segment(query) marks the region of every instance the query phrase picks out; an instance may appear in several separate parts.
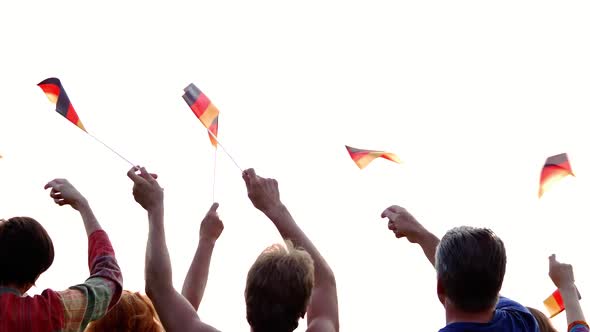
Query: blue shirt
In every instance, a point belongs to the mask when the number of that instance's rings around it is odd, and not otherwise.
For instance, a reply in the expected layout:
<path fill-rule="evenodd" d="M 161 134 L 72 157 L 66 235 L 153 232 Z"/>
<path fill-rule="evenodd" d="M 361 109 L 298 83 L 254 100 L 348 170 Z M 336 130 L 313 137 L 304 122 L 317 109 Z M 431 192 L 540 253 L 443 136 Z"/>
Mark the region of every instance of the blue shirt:
<path fill-rule="evenodd" d="M 504 297 L 500 297 L 493 317 L 491 321 L 487 323 L 481 323 L 463 322 L 451 323 L 438 332 L 474 332 L 478 331 L 489 332 L 498 332 L 502 331 L 509 332 L 540 332 L 535 318 L 528 309 L 518 303 Z"/>

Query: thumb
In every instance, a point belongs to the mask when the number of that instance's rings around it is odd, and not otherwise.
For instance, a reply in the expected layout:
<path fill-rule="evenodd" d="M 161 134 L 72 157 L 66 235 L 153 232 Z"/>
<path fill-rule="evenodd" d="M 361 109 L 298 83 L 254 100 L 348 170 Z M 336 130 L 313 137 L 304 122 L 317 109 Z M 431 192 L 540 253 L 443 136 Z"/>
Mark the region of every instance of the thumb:
<path fill-rule="evenodd" d="M 140 173 L 143 178 L 149 181 L 151 181 L 155 180 L 154 177 L 152 177 L 151 173 L 148 172 L 145 167 L 141 167 L 140 169 Z"/>
<path fill-rule="evenodd" d="M 392 212 L 391 210 L 387 210 L 382 213 L 382 218 L 387 218 L 392 221 L 395 221 L 400 214 L 398 213 Z"/>
<path fill-rule="evenodd" d="M 210 208 L 209 212 L 212 213 L 216 212 L 218 207 L 219 207 L 219 203 L 215 202 L 215 204 L 214 202 Z"/>
<path fill-rule="evenodd" d="M 253 183 L 254 183 L 257 177 L 256 173 L 253 168 L 251 168 L 246 170 L 245 170 L 242 175 L 243 175 L 243 178 L 248 189 Z"/>
<path fill-rule="evenodd" d="M 247 182 L 249 182 L 255 179 L 257 175 L 256 174 L 255 170 L 252 168 L 251 168 L 244 171 L 244 177 Z"/>

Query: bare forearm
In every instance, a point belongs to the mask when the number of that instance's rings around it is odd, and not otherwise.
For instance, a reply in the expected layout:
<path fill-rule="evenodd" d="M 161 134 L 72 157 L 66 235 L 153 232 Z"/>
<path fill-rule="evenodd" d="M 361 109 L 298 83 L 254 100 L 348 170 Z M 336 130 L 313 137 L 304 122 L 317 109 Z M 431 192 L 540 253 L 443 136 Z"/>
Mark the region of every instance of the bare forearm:
<path fill-rule="evenodd" d="M 212 255 L 215 244 L 215 240 L 205 239 L 200 239 L 197 250 L 184 282 L 182 294 L 190 303 L 197 312 L 201 302 L 206 288 Z"/>
<path fill-rule="evenodd" d="M 428 231 L 429 230 L 424 229 L 423 233 L 418 240 L 418 243 L 421 247 L 425 255 L 434 268 L 435 264 L 436 249 L 440 241 L 436 236 Z"/>
<path fill-rule="evenodd" d="M 94 214 L 86 200 L 82 201 L 77 208 L 82 218 L 87 235 L 89 236 L 96 231 L 102 229 Z"/>
<path fill-rule="evenodd" d="M 581 307 L 579 302 L 577 289 L 574 284 L 571 284 L 566 286 L 558 288 L 561 294 L 564 302 L 568 325 L 575 321 L 585 321 L 584 315 Z"/>
<path fill-rule="evenodd" d="M 159 291 L 164 290 L 168 288 L 172 288 L 172 275 L 170 259 L 166 243 L 163 219 L 163 208 L 148 213 L 149 225 L 149 232 L 146 253 L 145 269 L 146 287 L 146 291 L 157 297 Z"/>
<path fill-rule="evenodd" d="M 296 223 L 286 207 L 282 204 L 271 211 L 264 212 L 272 221 L 283 238 L 290 240 L 294 243 L 295 246 L 301 247 L 307 251 L 314 261 L 315 279 L 316 285 L 324 283 L 335 284 L 333 273 L 327 262 L 325 260 L 314 245 Z"/>
<path fill-rule="evenodd" d="M 181 331 L 210 332 L 216 330 L 200 321 L 196 312 L 183 296 L 174 289 L 172 282 L 172 274 L 170 258 L 166 244 L 163 220 L 163 208 L 148 213 L 149 223 L 149 229 L 148 242 L 146 252 L 146 292 L 152 301 L 157 312 L 166 331 L 171 332 Z"/>

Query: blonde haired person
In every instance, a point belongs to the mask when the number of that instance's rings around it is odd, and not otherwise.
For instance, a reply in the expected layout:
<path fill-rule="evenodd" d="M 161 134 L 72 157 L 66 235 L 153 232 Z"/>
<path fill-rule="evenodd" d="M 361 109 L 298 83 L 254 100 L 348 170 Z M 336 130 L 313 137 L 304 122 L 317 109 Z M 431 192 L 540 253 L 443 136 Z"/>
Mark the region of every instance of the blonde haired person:
<path fill-rule="evenodd" d="M 146 296 L 137 292 L 132 292 L 124 290 L 120 300 L 102 319 L 92 322 L 85 331 L 88 332 L 164 332 L 162 325 L 150 299 Z"/>
<path fill-rule="evenodd" d="M 306 252 L 288 245 L 284 248 L 274 246 L 263 252 L 252 266 L 247 278 L 245 293 L 248 320 L 251 332 L 291 332 L 297 328 L 300 318 L 307 316 L 307 332 L 339 332 L 338 305 L 336 284 L 333 272 L 319 252 L 295 222 L 280 198 L 277 180 L 258 177 L 252 168 L 243 173 L 249 197 L 254 206 L 266 215 L 273 223 L 283 238 L 291 241 Z M 185 297 L 178 293 L 172 285 L 171 267 L 164 230 L 164 216 L 163 191 L 157 181 L 144 169 L 133 168 L 127 173 L 134 183 L 133 194 L 136 201 L 148 212 L 149 231 L 146 255 L 146 293 L 150 296 L 167 332 L 209 332 L 218 330 L 202 322 L 197 311 L 206 283 L 213 246 L 220 233 L 221 223 L 216 211 L 218 204 L 214 203 L 205 218 L 217 225 L 218 232 L 209 234 L 217 236 L 201 238 L 191 269 L 195 275 L 189 275 L 183 291 Z M 199 293 L 193 298 L 189 293 L 188 287 Z"/>
<path fill-rule="evenodd" d="M 286 241 L 286 247 L 278 244 L 273 245 L 262 252 L 258 257 L 248 272 L 246 284 L 245 295 L 247 310 L 247 319 L 250 325 L 258 328 L 254 331 L 293 331 L 298 325 L 299 319 L 305 316 L 314 285 L 314 263 L 310 255 L 304 250 L 294 247 L 292 241 Z"/>

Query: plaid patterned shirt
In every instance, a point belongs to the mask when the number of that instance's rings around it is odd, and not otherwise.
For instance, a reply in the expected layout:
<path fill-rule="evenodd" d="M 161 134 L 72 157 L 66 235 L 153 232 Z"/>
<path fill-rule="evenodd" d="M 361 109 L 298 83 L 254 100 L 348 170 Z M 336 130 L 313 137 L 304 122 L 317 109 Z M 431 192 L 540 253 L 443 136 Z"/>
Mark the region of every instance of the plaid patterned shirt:
<path fill-rule="evenodd" d="M 107 234 L 100 229 L 90 235 L 89 240 L 88 253 L 90 276 L 84 283 L 71 287 L 67 290 L 63 291 L 44 290 L 41 295 L 31 296 L 22 296 L 16 289 L 0 288 L 0 332 L 57 332 L 84 331 L 89 322 L 99 319 L 105 315 L 108 310 L 118 302 L 122 291 L 122 275 L 116 259 L 115 254 Z"/>

